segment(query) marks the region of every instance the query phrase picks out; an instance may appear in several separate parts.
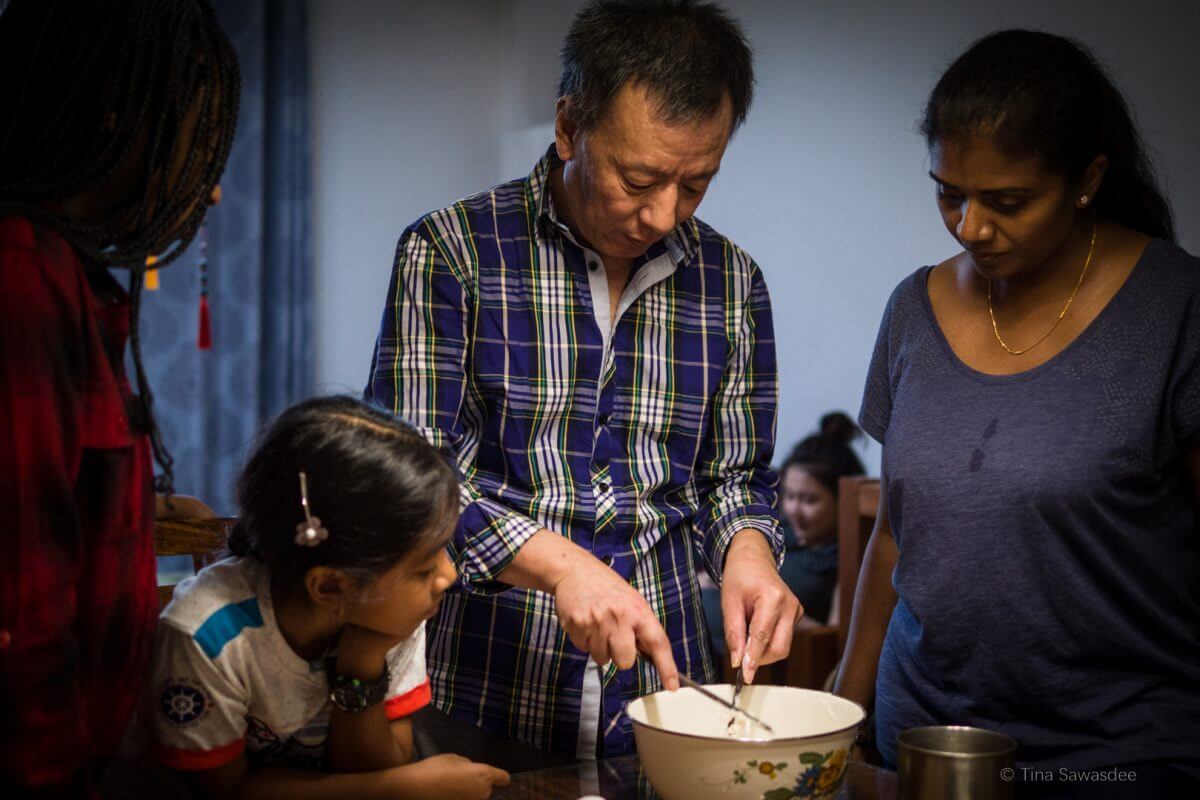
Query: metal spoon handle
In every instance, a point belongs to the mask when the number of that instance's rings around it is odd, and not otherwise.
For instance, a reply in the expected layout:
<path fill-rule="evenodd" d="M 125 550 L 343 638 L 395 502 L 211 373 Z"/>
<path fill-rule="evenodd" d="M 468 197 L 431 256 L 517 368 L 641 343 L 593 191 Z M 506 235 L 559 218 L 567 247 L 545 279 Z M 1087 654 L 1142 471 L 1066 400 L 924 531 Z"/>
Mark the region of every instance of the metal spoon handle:
<path fill-rule="evenodd" d="M 732 704 L 740 708 L 738 704 L 741 693 L 744 687 L 744 670 L 740 664 L 738 665 L 732 697 Z M 732 731 L 736 723 L 737 715 L 733 714 L 727 725 L 727 730 Z"/>
<path fill-rule="evenodd" d="M 759 726 L 770 734 L 774 734 L 773 728 L 755 716 L 714 693 L 681 671 L 678 678 L 682 684 L 696 691 L 707 698 L 723 706 L 743 715 L 753 723 Z"/>

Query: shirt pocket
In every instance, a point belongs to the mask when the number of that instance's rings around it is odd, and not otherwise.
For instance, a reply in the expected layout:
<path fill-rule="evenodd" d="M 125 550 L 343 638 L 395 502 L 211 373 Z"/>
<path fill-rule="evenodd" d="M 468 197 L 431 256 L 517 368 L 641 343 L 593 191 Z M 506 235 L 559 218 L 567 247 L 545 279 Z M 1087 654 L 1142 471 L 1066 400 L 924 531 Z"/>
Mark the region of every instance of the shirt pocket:
<path fill-rule="evenodd" d="M 80 440 L 82 449 L 80 468 L 75 487 L 76 501 L 83 526 L 99 533 L 104 545 L 122 545 L 139 534 L 147 494 L 150 490 L 148 475 L 138 468 L 136 447 L 139 441 L 130 423 L 128 409 L 116 385 L 110 381 L 90 383 L 85 389 Z"/>

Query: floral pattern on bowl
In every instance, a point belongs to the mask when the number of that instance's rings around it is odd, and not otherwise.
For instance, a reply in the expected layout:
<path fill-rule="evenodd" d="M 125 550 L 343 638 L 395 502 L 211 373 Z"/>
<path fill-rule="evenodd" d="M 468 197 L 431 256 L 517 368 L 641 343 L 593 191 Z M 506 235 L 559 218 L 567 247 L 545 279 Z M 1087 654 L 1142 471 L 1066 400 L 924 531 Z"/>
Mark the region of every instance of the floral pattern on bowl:
<path fill-rule="evenodd" d="M 782 781 L 785 785 L 764 789 L 760 800 L 816 800 L 833 796 L 840 785 L 847 763 L 847 752 L 841 748 L 824 753 L 808 752 L 799 754 L 795 766 L 785 761 L 748 760 L 744 768 L 734 769 L 732 778 L 718 785 L 746 784 L 763 781 Z"/>

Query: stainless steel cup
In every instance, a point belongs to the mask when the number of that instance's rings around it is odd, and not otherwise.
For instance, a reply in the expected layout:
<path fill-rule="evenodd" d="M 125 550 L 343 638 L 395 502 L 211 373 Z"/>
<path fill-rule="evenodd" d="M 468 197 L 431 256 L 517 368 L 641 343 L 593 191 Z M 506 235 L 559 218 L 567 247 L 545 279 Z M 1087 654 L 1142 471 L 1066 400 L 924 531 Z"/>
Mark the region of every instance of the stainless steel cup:
<path fill-rule="evenodd" d="M 899 800 L 1010 800 L 1014 797 L 1013 771 L 1016 741 L 1007 735 L 982 729 L 962 726 L 932 726 L 905 730 L 898 735 L 898 764 Z"/>

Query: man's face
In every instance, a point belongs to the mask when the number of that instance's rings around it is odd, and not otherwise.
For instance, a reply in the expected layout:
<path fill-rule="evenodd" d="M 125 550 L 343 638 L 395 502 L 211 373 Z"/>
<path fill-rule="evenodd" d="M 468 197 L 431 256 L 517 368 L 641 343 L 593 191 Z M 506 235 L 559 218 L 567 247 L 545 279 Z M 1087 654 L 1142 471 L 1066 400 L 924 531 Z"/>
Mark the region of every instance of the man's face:
<path fill-rule="evenodd" d="M 619 90 L 594 128 L 581 134 L 569 120 L 569 99 L 560 100 L 556 128 L 556 150 L 565 163 L 562 178 L 568 207 L 558 210 L 575 232 L 604 258 L 631 259 L 640 256 L 695 212 L 719 166 L 732 131 L 732 107 L 728 97 L 710 118 L 673 124 L 664 121 L 655 101 L 642 87 L 628 83 Z"/>

